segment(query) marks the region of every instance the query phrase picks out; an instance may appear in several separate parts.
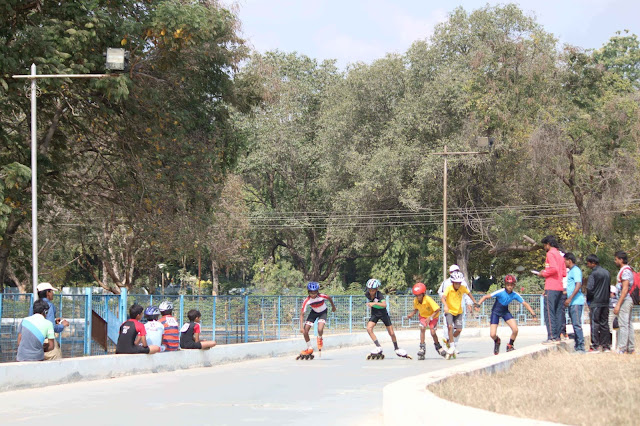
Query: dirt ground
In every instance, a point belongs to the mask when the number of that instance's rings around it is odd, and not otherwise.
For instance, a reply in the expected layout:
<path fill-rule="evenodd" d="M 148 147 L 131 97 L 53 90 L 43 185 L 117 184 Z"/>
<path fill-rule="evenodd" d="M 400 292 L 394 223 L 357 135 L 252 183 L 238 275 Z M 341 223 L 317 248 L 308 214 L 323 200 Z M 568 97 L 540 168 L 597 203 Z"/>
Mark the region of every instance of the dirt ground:
<path fill-rule="evenodd" d="M 640 355 L 618 355 L 614 353 L 580 354 L 560 350 L 535 358 L 527 358 L 519 361 L 508 371 L 495 374 L 483 374 L 468 376 L 458 376 L 431 387 L 430 390 L 440 397 L 463 404 L 508 415 L 575 425 L 639 425 L 638 396 L 640 392 Z M 636 332 L 636 343 L 640 337 Z"/>

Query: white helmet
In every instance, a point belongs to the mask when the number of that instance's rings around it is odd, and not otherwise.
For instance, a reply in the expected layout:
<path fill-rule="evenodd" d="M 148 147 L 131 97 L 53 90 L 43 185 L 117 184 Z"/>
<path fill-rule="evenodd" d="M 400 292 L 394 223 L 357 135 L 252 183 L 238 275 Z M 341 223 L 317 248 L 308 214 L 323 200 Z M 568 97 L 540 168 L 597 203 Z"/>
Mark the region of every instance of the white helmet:
<path fill-rule="evenodd" d="M 374 289 L 379 287 L 381 284 L 381 282 L 379 280 L 375 279 L 369 279 L 366 284 L 366 287 Z"/>
<path fill-rule="evenodd" d="M 168 311 L 172 311 L 173 309 L 173 303 L 169 301 L 164 301 L 162 302 L 161 302 L 158 308 L 160 312 Z"/>
<path fill-rule="evenodd" d="M 453 271 L 450 276 L 451 282 L 458 282 L 460 283 L 464 281 L 464 276 L 462 272 L 458 271 Z"/>

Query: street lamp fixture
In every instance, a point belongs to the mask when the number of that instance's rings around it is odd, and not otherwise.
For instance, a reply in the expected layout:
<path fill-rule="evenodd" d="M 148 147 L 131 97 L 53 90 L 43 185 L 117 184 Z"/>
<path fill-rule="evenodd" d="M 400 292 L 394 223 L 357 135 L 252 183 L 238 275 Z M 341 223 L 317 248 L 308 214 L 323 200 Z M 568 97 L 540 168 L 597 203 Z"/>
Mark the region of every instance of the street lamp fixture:
<path fill-rule="evenodd" d="M 106 54 L 106 63 L 105 65 L 106 69 L 114 71 L 124 71 L 129 58 L 128 52 L 121 48 L 108 48 Z"/>

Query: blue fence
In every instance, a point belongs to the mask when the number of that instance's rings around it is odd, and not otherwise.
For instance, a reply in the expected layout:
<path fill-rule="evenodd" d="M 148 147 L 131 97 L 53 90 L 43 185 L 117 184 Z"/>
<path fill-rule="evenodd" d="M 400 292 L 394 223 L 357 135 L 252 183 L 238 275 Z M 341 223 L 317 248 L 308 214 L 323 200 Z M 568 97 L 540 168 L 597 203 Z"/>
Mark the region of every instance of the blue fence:
<path fill-rule="evenodd" d="M 127 295 L 125 290 L 122 295 L 94 295 L 88 289 L 84 295 L 66 295 L 56 294 L 53 301 L 57 310 L 57 316 L 67 319 L 70 324 L 57 338 L 60 344 L 64 357 L 107 354 L 115 352 L 115 344 L 120 324 L 126 319 L 128 307 L 135 302 L 143 306 L 158 305 L 164 300 L 170 300 L 174 305 L 174 315 L 182 325 L 187 320 L 186 315 L 189 310 L 196 309 L 202 313 L 201 326 L 203 340 L 216 340 L 218 344 L 227 344 L 282 339 L 300 336 L 299 329 L 300 310 L 304 296 L 179 296 Z M 17 329 L 21 319 L 28 315 L 29 308 L 32 304 L 32 294 L 0 294 L 0 362 L 14 361 L 17 349 Z M 361 295 L 333 296 L 337 311 L 329 313 L 326 326 L 326 334 L 363 332 L 370 314 L 365 298 Z M 417 314 L 410 321 L 405 318 L 413 309 L 413 296 L 395 296 L 387 296 L 388 309 L 394 325 L 398 329 L 418 328 L 419 323 Z M 543 300 L 542 295 L 522 295 L 539 317 L 535 321 L 521 304 L 514 302 L 509 308 L 520 325 L 539 325 L 544 323 Z M 492 303 L 490 299 L 482 305 L 479 312 L 468 312 L 465 318 L 465 327 L 488 327 Z M 107 346 L 106 350 L 91 339 L 92 311 L 107 323 Z M 634 320 L 640 320 L 640 307 L 634 307 Z M 588 313 L 584 313 L 584 322 L 588 324 Z M 441 324 L 444 316 L 440 315 Z"/>

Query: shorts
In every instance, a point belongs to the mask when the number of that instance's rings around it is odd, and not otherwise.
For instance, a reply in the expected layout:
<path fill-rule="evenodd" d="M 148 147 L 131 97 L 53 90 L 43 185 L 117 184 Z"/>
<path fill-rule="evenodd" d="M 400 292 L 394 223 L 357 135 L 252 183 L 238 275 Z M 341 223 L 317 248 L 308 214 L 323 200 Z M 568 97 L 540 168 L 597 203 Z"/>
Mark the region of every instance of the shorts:
<path fill-rule="evenodd" d="M 427 328 L 427 326 L 431 329 L 433 329 L 437 327 L 438 319 L 438 317 L 433 318 L 430 322 L 426 317 L 419 316 L 420 326 L 422 328 Z"/>
<path fill-rule="evenodd" d="M 326 323 L 328 309 L 325 309 L 325 310 L 321 312 L 317 312 L 313 310 L 312 309 L 308 316 L 306 320 L 305 325 L 313 326 L 314 322 L 318 319 L 318 323 Z"/>
<path fill-rule="evenodd" d="M 387 327 L 391 326 L 392 324 L 390 317 L 386 309 L 372 309 L 371 316 L 368 322 L 372 322 L 376 324 L 380 320 L 382 320 L 383 324 Z"/>
<path fill-rule="evenodd" d="M 501 319 L 502 317 L 505 322 L 513 318 L 512 314 L 507 310 L 506 312 L 502 312 L 492 311 L 491 313 L 490 324 L 499 324 L 500 317 Z"/>
<path fill-rule="evenodd" d="M 447 325 L 453 325 L 453 328 L 458 329 L 462 329 L 463 327 L 463 315 L 462 313 L 455 316 L 449 313 L 446 313 L 445 316 Z"/>
<path fill-rule="evenodd" d="M 181 345 L 181 348 L 184 349 L 202 349 L 202 346 L 200 342 L 187 342 L 183 345 Z"/>
<path fill-rule="evenodd" d="M 120 350 L 121 351 L 116 351 L 117 354 L 149 354 L 150 350 L 149 347 L 145 347 L 137 345 L 130 348 L 128 348 Z"/>

